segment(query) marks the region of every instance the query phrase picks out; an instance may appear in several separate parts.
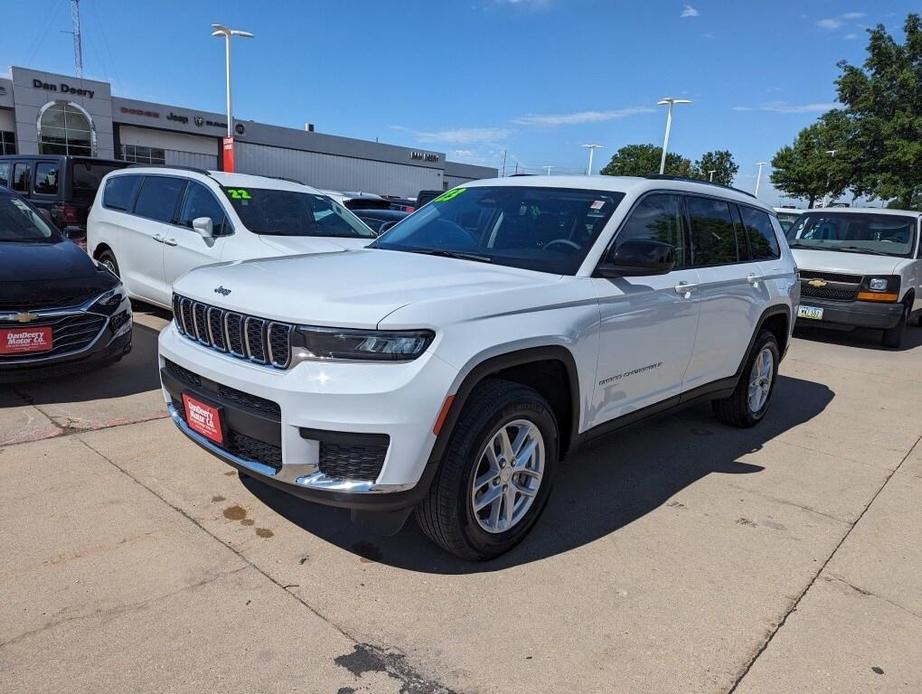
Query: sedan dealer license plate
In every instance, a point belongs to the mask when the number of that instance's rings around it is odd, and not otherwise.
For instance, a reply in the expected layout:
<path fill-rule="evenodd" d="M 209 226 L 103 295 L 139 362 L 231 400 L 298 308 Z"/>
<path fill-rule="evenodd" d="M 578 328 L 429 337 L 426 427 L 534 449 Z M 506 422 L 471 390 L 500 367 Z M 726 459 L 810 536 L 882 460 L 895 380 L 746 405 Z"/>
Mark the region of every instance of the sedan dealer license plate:
<path fill-rule="evenodd" d="M 824 311 L 824 308 L 813 307 L 801 305 L 798 309 L 798 318 L 817 320 L 822 320 Z"/>
<path fill-rule="evenodd" d="M 186 422 L 189 428 L 219 445 L 223 445 L 224 439 L 220 410 L 183 392 L 182 399 L 186 417 Z"/>
<path fill-rule="evenodd" d="M 52 327 L 23 327 L 21 328 L 10 328 L 0 329 L 0 355 L 5 355 L 46 352 L 51 350 L 53 346 Z"/>

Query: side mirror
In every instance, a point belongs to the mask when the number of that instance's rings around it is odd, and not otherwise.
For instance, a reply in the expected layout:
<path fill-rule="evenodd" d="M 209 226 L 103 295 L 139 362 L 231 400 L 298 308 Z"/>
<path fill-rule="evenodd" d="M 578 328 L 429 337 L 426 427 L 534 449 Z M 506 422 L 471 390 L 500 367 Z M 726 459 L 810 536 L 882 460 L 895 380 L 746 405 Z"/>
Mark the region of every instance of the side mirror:
<path fill-rule="evenodd" d="M 379 227 L 378 231 L 378 235 L 382 234 L 397 224 L 398 222 L 394 220 L 388 221 L 384 223 Z"/>
<path fill-rule="evenodd" d="M 213 220 L 209 217 L 199 217 L 192 220 L 192 229 L 195 231 L 205 239 L 208 240 L 213 238 Z"/>
<path fill-rule="evenodd" d="M 649 240 L 628 240 L 615 247 L 614 251 L 597 267 L 595 275 L 608 278 L 636 276 L 649 276 L 666 274 L 673 270 L 676 262 L 675 257 L 675 249 L 671 244 Z"/>
<path fill-rule="evenodd" d="M 85 241 L 87 234 L 86 229 L 78 226 L 67 226 L 62 231 L 62 235 L 66 238 L 73 241 Z"/>

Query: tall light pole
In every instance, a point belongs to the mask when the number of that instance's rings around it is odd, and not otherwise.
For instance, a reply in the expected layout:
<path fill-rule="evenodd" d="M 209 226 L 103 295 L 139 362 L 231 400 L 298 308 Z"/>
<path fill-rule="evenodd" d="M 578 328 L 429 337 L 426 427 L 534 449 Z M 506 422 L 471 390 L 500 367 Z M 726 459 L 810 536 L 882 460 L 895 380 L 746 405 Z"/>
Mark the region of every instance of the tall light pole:
<path fill-rule="evenodd" d="M 713 182 L 713 177 L 717 170 L 708 170 L 709 178 L 709 182 Z"/>
<path fill-rule="evenodd" d="M 757 178 L 756 180 L 754 194 L 757 199 L 759 191 L 763 167 L 769 163 L 767 162 L 761 161 L 757 162 L 758 168 Z"/>
<path fill-rule="evenodd" d="M 828 189 L 824 195 L 823 202 L 823 208 L 826 208 L 828 205 L 829 192 Z M 835 157 L 837 150 L 833 149 L 831 150 L 826 150 L 826 154 L 830 155 L 831 159 Z M 831 178 L 831 171 L 827 173 L 827 190 L 830 184 Z"/>
<path fill-rule="evenodd" d="M 253 38 L 254 34 L 247 31 L 231 29 L 221 24 L 212 24 L 213 29 L 212 36 L 217 37 L 224 37 L 225 41 L 226 55 L 226 102 L 227 124 L 227 138 L 233 138 L 232 98 L 231 75 L 231 38 L 235 36 L 246 38 Z"/>
<path fill-rule="evenodd" d="M 672 121 L 673 106 L 676 104 L 686 104 L 693 103 L 689 99 L 679 99 L 668 97 L 657 102 L 657 105 L 667 105 L 667 119 L 659 173 L 664 174 Z"/>
<path fill-rule="evenodd" d="M 546 175 L 550 176 L 552 168 L 555 168 L 552 166 L 545 166 L 542 168 L 546 169 Z"/>
<path fill-rule="evenodd" d="M 589 154 L 587 171 L 586 175 L 592 175 L 593 162 L 593 158 L 594 150 L 600 148 L 604 147 L 604 145 L 598 144 L 586 144 L 580 145 L 584 148 L 586 148 L 589 150 Z"/>

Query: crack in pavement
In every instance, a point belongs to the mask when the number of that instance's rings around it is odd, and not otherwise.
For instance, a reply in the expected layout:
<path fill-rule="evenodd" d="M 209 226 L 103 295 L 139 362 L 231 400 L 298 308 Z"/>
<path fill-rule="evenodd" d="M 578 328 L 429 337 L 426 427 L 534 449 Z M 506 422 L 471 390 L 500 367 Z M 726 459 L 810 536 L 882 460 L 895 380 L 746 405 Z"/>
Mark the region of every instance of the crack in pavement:
<path fill-rule="evenodd" d="M 766 637 L 745 666 L 741 670 L 729 689 L 727 694 L 733 694 L 750 671 L 755 663 L 766 650 L 777 634 L 785 625 L 791 614 L 795 612 L 806 594 L 821 576 L 832 559 L 896 473 L 910 457 L 922 440 L 921 435 L 899 463 L 886 477 L 881 485 L 862 510 L 854 522 L 849 525 L 848 529 L 816 572 L 798 596 L 793 601 L 782 617 L 776 624 L 773 629 L 769 630 Z"/>
<path fill-rule="evenodd" d="M 254 569 L 272 584 L 294 599 L 310 612 L 353 644 L 353 652 L 333 658 L 335 663 L 345 668 L 358 678 L 364 672 L 380 672 L 400 682 L 400 694 L 457 694 L 453 690 L 418 673 L 406 660 L 406 655 L 397 649 L 386 649 L 360 641 L 357 637 L 322 613 L 247 557 L 242 552 L 213 533 L 183 509 L 169 501 L 78 435 L 77 440 L 139 486 L 186 519 L 208 536 L 229 550 L 249 567 Z"/>
<path fill-rule="evenodd" d="M 857 586 L 841 576 L 830 573 L 823 577 L 826 581 L 840 583 L 854 591 L 865 597 L 871 597 L 886 603 L 916 618 L 922 619 L 922 614 L 914 611 L 894 601 L 873 592 Z"/>
<path fill-rule="evenodd" d="M 86 614 L 75 615 L 58 619 L 53 619 L 40 627 L 33 629 L 0 643 L 0 649 L 17 643 L 35 635 L 64 624 L 104 616 L 116 616 L 133 612 L 160 601 L 188 591 L 197 589 L 220 579 L 250 568 L 250 566 L 242 566 L 235 569 L 219 573 L 165 594 L 134 603 L 103 609 L 94 610 Z"/>

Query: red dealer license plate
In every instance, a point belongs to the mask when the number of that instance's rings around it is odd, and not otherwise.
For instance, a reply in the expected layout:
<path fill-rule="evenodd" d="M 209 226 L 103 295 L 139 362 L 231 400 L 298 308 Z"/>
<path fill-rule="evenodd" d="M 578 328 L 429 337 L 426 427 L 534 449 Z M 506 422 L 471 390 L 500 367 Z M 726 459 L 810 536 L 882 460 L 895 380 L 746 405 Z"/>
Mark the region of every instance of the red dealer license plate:
<path fill-rule="evenodd" d="M 53 348 L 52 327 L 23 327 L 21 328 L 10 328 L 0 329 L 0 355 L 5 355 L 26 353 L 47 352 Z"/>
<path fill-rule="evenodd" d="M 223 445 L 224 439 L 220 410 L 185 393 L 182 397 L 186 418 L 186 423 L 191 429 L 219 445 Z"/>

